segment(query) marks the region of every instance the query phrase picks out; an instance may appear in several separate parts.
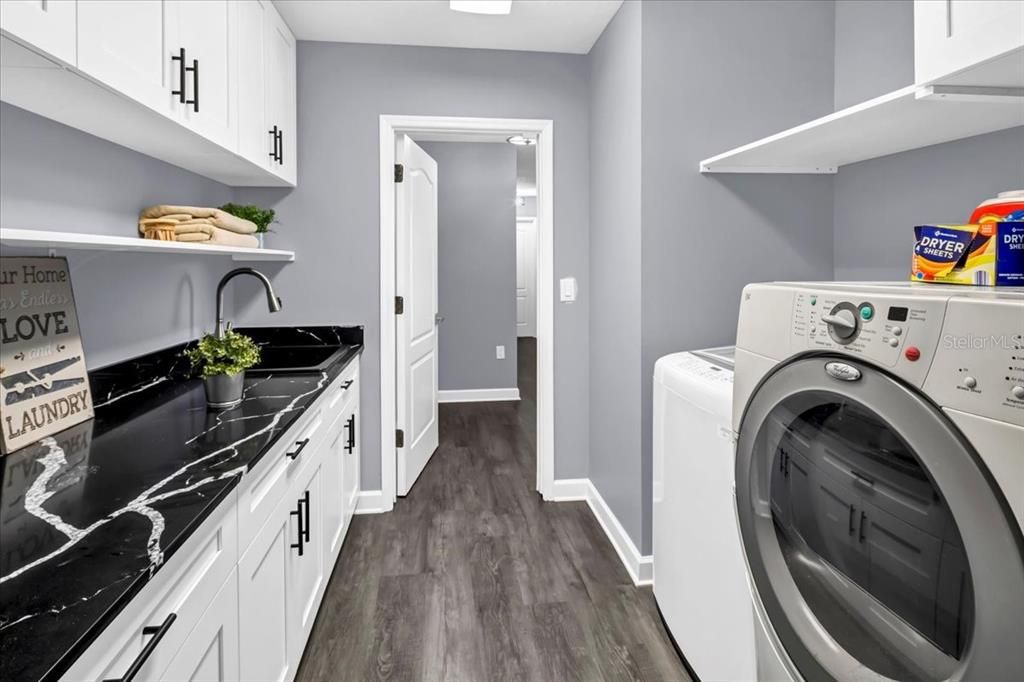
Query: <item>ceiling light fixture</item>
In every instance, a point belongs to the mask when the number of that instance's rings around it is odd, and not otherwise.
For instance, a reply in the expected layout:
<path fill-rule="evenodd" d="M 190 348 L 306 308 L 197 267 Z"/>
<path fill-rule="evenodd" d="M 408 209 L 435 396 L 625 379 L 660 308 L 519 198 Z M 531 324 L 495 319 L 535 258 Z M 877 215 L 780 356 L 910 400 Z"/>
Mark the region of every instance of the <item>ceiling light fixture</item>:
<path fill-rule="evenodd" d="M 534 146 L 537 142 L 535 138 L 530 138 L 523 135 L 514 135 L 507 138 L 508 143 L 518 146 Z"/>
<path fill-rule="evenodd" d="M 510 15 L 512 0 L 450 0 L 449 5 L 450 9 L 454 11 L 477 14 L 490 15 Z"/>

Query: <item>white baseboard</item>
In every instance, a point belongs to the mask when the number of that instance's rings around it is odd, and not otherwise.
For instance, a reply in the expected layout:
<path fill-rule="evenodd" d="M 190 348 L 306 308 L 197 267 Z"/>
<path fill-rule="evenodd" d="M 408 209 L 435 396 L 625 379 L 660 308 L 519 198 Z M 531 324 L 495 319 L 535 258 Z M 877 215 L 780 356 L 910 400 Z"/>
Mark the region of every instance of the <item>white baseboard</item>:
<path fill-rule="evenodd" d="M 567 501 L 584 501 L 588 499 L 591 485 L 589 479 L 583 478 L 578 479 L 557 479 L 553 481 L 552 492 L 550 496 L 545 497 L 545 501 L 552 501 L 556 502 Z"/>
<path fill-rule="evenodd" d="M 389 512 L 393 509 L 393 500 L 386 500 L 382 490 L 369 490 L 367 491 L 360 491 L 358 495 L 356 509 L 354 513 L 358 515 L 367 514 L 375 514 Z"/>
<path fill-rule="evenodd" d="M 517 387 L 510 388 L 482 389 L 442 390 L 438 391 L 438 399 L 440 403 L 475 402 L 506 401 L 520 401 L 520 393 Z"/>
<path fill-rule="evenodd" d="M 649 585 L 653 583 L 653 555 L 642 555 L 598 490 L 589 479 L 555 479 L 553 487 L 553 495 L 549 499 L 556 502 L 562 501 L 585 500 L 601 526 L 633 581 L 637 585 Z"/>

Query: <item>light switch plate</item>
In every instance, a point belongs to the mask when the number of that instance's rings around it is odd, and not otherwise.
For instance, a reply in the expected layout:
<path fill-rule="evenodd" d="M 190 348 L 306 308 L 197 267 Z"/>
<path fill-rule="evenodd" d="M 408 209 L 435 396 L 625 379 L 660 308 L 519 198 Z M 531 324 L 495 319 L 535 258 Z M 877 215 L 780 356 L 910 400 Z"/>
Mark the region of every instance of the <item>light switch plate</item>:
<path fill-rule="evenodd" d="M 501 360 L 505 359 L 505 345 L 496 345 L 496 359 Z"/>
<path fill-rule="evenodd" d="M 576 300 L 578 292 L 578 287 L 576 277 L 566 277 L 560 279 L 560 302 L 572 302 Z"/>

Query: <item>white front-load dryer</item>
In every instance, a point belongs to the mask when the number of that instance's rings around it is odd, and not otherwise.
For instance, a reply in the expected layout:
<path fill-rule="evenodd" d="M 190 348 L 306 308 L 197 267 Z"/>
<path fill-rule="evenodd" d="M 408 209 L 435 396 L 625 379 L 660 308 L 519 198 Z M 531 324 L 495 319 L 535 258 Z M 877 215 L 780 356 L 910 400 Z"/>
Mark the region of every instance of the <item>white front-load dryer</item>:
<path fill-rule="evenodd" d="M 737 515 L 755 610 L 759 680 L 1017 680 L 1024 668 L 1024 533 L 1024 291 L 902 283 L 778 283 L 747 286 L 741 301 L 734 382 L 735 478 Z"/>

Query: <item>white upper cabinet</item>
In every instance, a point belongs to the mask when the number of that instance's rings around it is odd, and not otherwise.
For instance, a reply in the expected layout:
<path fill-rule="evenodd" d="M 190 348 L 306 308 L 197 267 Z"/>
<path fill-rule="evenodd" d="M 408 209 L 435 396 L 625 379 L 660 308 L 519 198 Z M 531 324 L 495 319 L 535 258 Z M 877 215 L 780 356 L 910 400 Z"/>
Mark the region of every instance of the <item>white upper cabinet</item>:
<path fill-rule="evenodd" d="M 266 17 L 265 28 L 266 107 L 267 115 L 266 126 L 276 134 L 277 141 L 275 158 L 271 158 L 272 169 L 288 182 L 295 183 L 297 178 L 296 81 L 296 46 L 294 37 L 275 9 L 271 8 Z"/>
<path fill-rule="evenodd" d="M 296 184 L 295 40 L 270 0 L 0 0 L 0 27 L 3 44 L 1 97 L 6 102 L 232 186 L 284 186 Z M 72 68 L 39 69 L 33 67 L 56 63 Z"/>
<path fill-rule="evenodd" d="M 1017 87 L 1024 86 L 1024 3 L 1020 0 L 915 0 L 914 9 L 915 80 L 917 84 L 947 83 L 949 77 L 969 69 L 972 70 L 954 82 L 958 85 Z M 971 69 L 984 64 L 984 70 Z"/>
<path fill-rule="evenodd" d="M 177 50 L 178 57 L 184 54 L 184 60 L 176 59 L 174 66 L 178 73 L 171 78 L 185 84 L 184 91 L 175 100 L 175 106 L 183 123 L 192 130 L 224 147 L 233 151 L 237 149 L 237 52 L 231 49 L 234 43 L 236 3 L 230 0 L 173 0 L 166 3 L 165 14 L 166 20 L 177 40 L 167 42 L 172 51 Z"/>
<path fill-rule="evenodd" d="M 264 63 L 264 51 L 266 7 L 269 3 L 259 0 L 241 0 L 237 5 L 237 30 L 238 60 L 240 64 L 238 84 L 238 153 L 253 162 L 269 168 L 273 147 L 273 142 L 266 126 L 266 71 Z"/>
<path fill-rule="evenodd" d="M 112 89 L 165 115 L 172 115 L 174 98 L 172 91 L 186 86 L 177 77 L 177 69 L 172 69 L 172 53 L 170 46 L 177 42 L 173 23 L 165 20 L 165 3 L 160 0 L 77 0 L 77 14 L 78 68 L 87 75 Z M 165 51 L 165 40 L 169 47 Z"/>
<path fill-rule="evenodd" d="M 31 45 L 35 45 L 57 59 L 68 64 L 76 65 L 76 0 L 3 0 L 0 4 L 0 28 L 3 32 Z"/>

